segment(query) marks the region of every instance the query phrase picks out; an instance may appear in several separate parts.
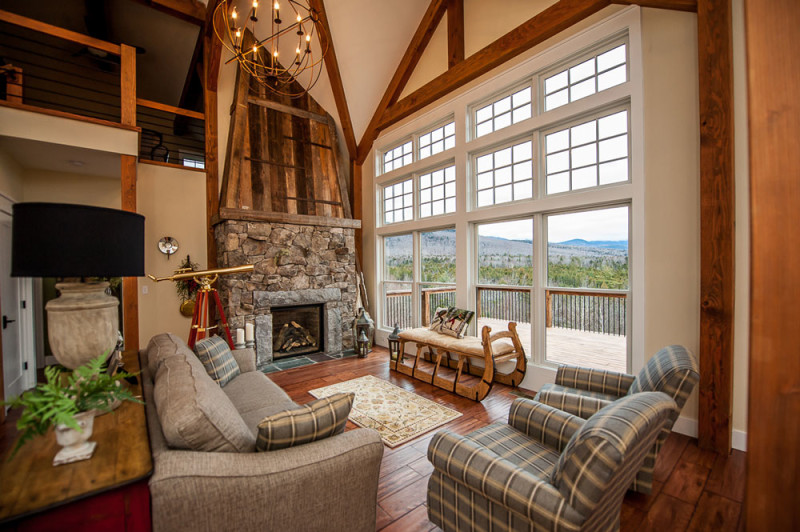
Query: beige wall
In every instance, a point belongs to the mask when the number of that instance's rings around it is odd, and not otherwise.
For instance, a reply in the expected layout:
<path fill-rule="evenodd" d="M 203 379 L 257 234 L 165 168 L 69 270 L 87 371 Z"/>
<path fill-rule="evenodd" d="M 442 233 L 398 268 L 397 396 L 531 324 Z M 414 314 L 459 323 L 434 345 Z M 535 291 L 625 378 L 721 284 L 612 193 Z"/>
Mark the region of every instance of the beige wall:
<path fill-rule="evenodd" d="M 137 211 L 145 217 L 145 272 L 159 277 L 171 274 L 188 254 L 202 268 L 206 268 L 205 207 L 205 172 L 170 168 L 147 164 L 138 164 Z M 191 319 L 180 314 L 179 309 L 181 301 L 176 292 L 174 283 L 167 281 L 156 283 L 143 276 L 139 281 L 139 342 L 141 347 L 145 347 L 152 336 L 162 332 L 171 332 L 187 340 Z M 163 236 L 171 236 L 179 242 L 178 252 L 169 258 L 158 250 L 157 243 Z"/>
<path fill-rule="evenodd" d="M 696 15 L 656 9 L 642 9 L 642 18 L 645 119 L 645 244 L 646 248 L 645 265 L 645 352 L 649 357 L 664 345 L 682 344 L 697 355 L 699 347 L 700 243 L 698 87 Z M 681 414 L 684 418 L 697 419 L 697 393 L 696 389 Z"/>
<path fill-rule="evenodd" d="M 25 169 L 23 183 L 23 199 L 27 202 L 50 202 L 80 204 L 119 209 L 121 204 L 120 180 L 116 178 L 89 176 L 71 173 L 29 169 Z"/>
<path fill-rule="evenodd" d="M 22 201 L 23 195 L 22 179 L 23 169 L 6 151 L 0 149 L 0 193 L 15 201 Z"/>

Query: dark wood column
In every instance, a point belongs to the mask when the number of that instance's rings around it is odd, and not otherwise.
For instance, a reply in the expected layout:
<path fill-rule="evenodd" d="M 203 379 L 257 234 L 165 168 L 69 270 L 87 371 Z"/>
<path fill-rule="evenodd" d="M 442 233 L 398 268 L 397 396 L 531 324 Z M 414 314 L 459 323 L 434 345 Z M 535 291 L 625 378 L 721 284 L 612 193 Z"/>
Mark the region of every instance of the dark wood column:
<path fill-rule="evenodd" d="M 698 23 L 700 138 L 701 256 L 700 347 L 699 357 L 700 371 L 699 441 L 701 447 L 728 454 L 731 448 L 732 418 L 734 277 L 734 206 L 732 40 L 731 17 L 731 0 L 698 0 Z"/>

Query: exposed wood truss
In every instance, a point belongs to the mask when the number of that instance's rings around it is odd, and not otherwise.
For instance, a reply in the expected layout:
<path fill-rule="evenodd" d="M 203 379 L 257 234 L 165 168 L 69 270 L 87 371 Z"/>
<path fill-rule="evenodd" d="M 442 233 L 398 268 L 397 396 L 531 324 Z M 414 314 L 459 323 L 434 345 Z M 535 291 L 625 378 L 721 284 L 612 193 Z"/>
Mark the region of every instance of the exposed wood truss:
<path fill-rule="evenodd" d="M 384 129 L 437 100 L 443 96 L 527 50 L 599 11 L 610 4 L 610 0 L 561 0 L 448 70 L 390 107 L 382 116 L 377 128 Z"/>
<path fill-rule="evenodd" d="M 379 131 L 378 126 L 384 114 L 389 107 L 396 102 L 402 92 L 444 13 L 446 8 L 446 0 L 432 0 L 417 29 L 388 86 L 374 114 L 367 127 L 358 147 L 358 155 L 356 159 L 357 163 L 362 165 Z"/>
<path fill-rule="evenodd" d="M 323 50 L 327 50 L 324 62 L 331 86 L 350 158 L 355 158 L 357 149 L 355 136 L 349 111 L 347 104 L 343 85 L 333 42 L 323 0 L 309 0 L 310 6 L 319 14 L 318 33 L 320 37 L 320 44 Z"/>
<path fill-rule="evenodd" d="M 447 5 L 448 52 L 448 68 L 451 68 L 465 59 L 464 11 L 464 0 L 448 0 Z"/>
<path fill-rule="evenodd" d="M 800 155 L 796 140 L 800 132 L 800 56 L 791 51 L 800 49 L 800 4 L 795 0 L 745 0 L 749 131 L 749 168 L 751 237 L 749 401 L 746 504 L 745 530 L 800 530 L 800 500 L 797 495 L 800 472 L 800 363 L 797 326 L 800 321 L 800 248 L 796 244 L 800 239 L 800 226 L 796 223 L 800 200 Z"/>
<path fill-rule="evenodd" d="M 201 2 L 197 0 L 135 0 L 138 2 L 163 12 L 201 26 L 206 22 L 206 6 Z"/>
<path fill-rule="evenodd" d="M 700 0 L 698 4 L 698 16 L 699 86 L 700 138 L 701 268 L 699 426 L 699 439 L 701 447 L 724 453 L 731 452 L 733 355 L 734 273 L 734 208 L 733 137 L 733 104 L 731 4 L 730 0 Z"/>

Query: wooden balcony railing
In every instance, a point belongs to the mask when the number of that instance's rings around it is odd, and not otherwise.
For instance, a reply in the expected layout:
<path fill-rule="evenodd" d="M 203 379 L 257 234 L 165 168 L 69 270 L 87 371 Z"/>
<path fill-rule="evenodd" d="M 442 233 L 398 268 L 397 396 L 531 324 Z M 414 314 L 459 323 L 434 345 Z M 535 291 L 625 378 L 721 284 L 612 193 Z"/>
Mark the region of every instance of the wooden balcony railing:
<path fill-rule="evenodd" d="M 203 168 L 204 164 L 205 143 L 204 114 L 136 97 L 136 48 L 127 45 L 111 43 L 0 9 L 0 55 L 5 63 L 0 69 L 0 105 L 28 110 L 110 126 L 141 130 L 140 158 L 162 163 Z"/>
<path fill-rule="evenodd" d="M 626 334 L 627 294 L 595 290 L 547 289 L 545 293 L 546 307 L 546 326 L 564 328 L 622 336 Z M 531 290 L 524 288 L 479 286 L 477 290 L 477 302 L 476 315 L 480 318 L 488 318 L 530 324 Z M 390 327 L 396 323 L 402 328 L 412 327 L 412 293 L 410 289 L 386 291 L 383 325 Z M 423 325 L 428 325 L 436 308 L 455 305 L 455 287 L 422 288 L 421 293 L 422 310 L 421 315 Z"/>

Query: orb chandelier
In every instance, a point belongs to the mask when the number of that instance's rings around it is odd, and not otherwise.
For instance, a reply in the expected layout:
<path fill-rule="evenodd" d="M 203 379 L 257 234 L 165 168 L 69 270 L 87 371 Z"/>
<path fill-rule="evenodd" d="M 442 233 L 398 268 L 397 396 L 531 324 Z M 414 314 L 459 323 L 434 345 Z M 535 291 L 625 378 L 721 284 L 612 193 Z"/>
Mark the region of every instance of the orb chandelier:
<path fill-rule="evenodd" d="M 319 14 L 304 0 L 284 0 L 271 2 L 267 8 L 260 7 L 258 0 L 253 0 L 247 13 L 238 12 L 233 0 L 221 0 L 216 9 L 221 11 L 221 17 L 216 12 L 213 19 L 216 36 L 233 56 L 226 64 L 235 60 L 250 77 L 275 93 L 293 98 L 297 98 L 308 92 L 319 80 L 325 53 L 320 36 Z M 256 25 L 260 19 L 269 19 L 269 34 L 262 38 L 258 36 Z M 319 56 L 315 57 L 315 49 L 321 50 Z"/>

